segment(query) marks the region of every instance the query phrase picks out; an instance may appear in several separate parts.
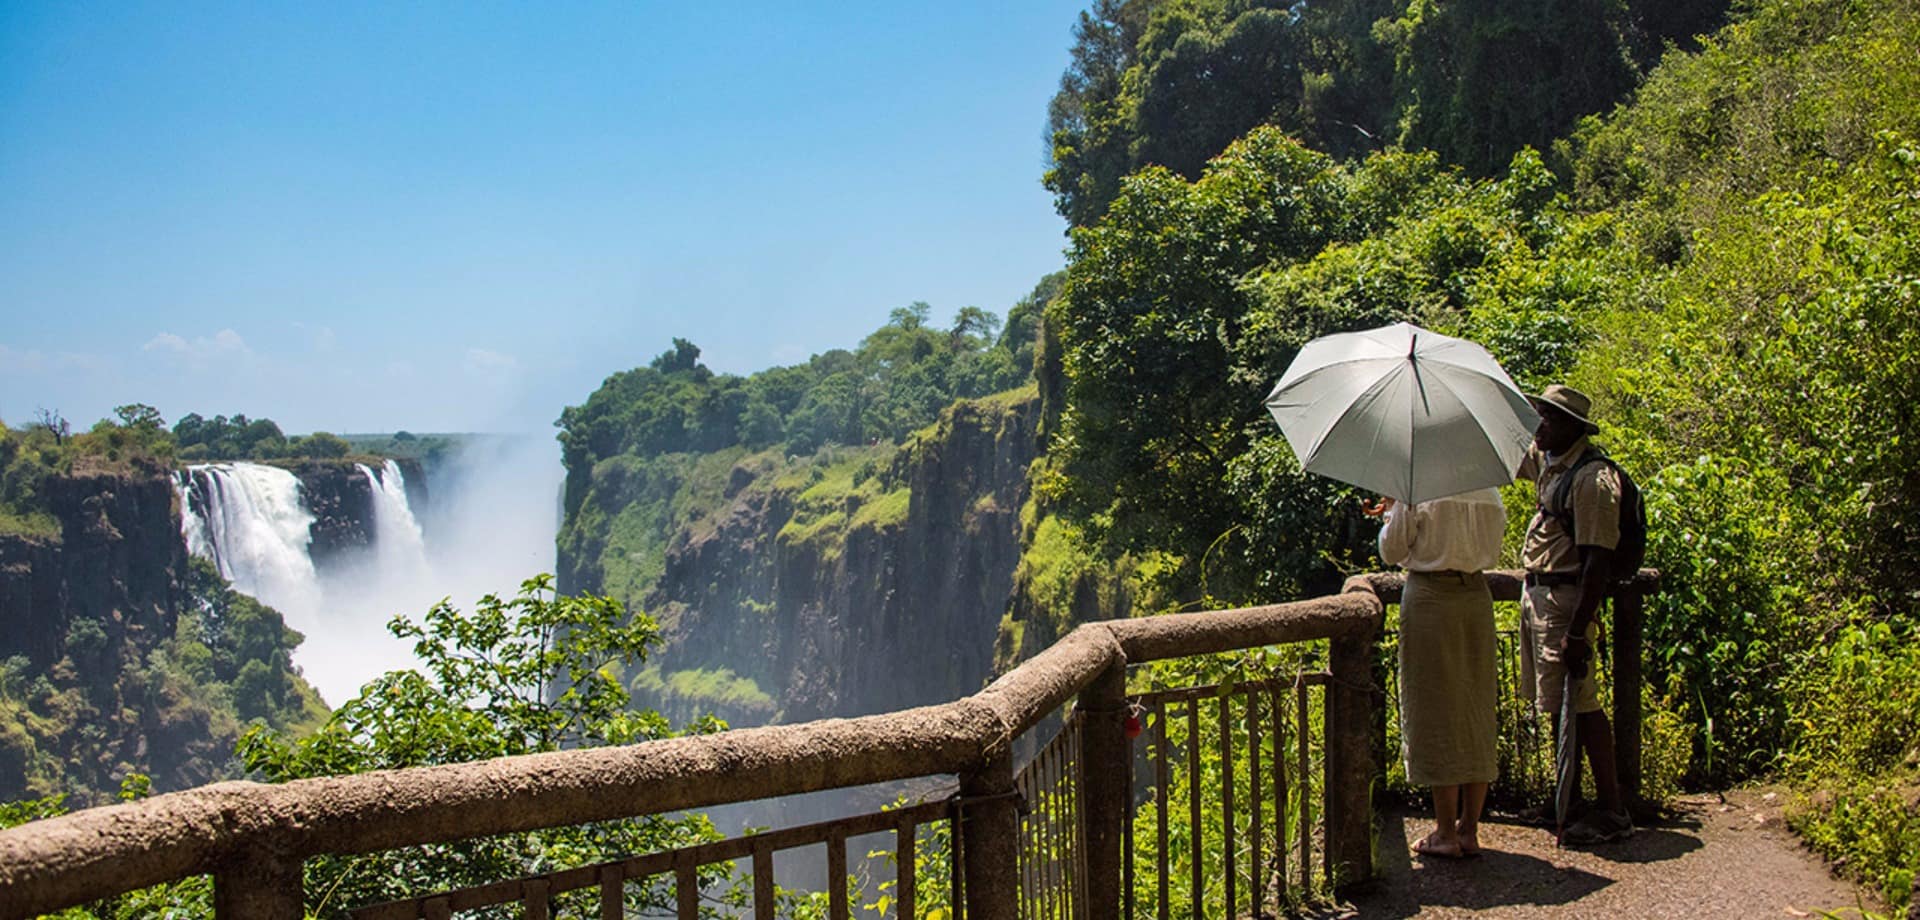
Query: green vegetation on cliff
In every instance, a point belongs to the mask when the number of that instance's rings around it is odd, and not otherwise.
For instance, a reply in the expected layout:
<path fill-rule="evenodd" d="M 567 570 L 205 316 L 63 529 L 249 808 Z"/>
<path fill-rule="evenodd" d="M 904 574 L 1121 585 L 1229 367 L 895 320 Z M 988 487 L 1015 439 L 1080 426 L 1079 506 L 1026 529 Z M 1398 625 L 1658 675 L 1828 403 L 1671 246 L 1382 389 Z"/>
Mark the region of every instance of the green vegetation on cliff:
<path fill-rule="evenodd" d="M 149 775 L 163 792 L 233 777 L 232 749 L 249 723 L 295 732 L 311 729 L 326 718 L 326 706 L 293 668 L 290 655 L 303 637 L 285 626 L 278 613 L 233 590 L 206 560 L 192 559 L 184 581 L 184 600 L 170 636 L 82 616 L 72 619 L 46 667 L 40 668 L 24 653 L 0 661 L 0 800 L 42 796 L 77 804 L 99 804 L 131 774 Z"/>

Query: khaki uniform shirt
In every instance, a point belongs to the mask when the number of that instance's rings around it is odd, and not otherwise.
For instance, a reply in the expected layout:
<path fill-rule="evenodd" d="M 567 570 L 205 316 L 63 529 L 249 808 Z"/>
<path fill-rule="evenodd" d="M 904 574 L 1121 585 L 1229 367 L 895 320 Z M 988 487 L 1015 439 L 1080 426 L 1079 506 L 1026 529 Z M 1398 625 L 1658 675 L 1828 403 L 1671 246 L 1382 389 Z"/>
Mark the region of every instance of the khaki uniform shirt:
<path fill-rule="evenodd" d="M 1622 490 L 1618 475 L 1610 465 L 1594 461 L 1579 470 L 1568 497 L 1575 532 L 1568 535 L 1560 518 L 1545 513 L 1544 508 L 1557 494 L 1560 479 L 1590 447 L 1584 436 L 1551 462 L 1537 447 L 1530 448 L 1516 475 L 1536 482 L 1536 512 L 1528 528 L 1522 551 L 1522 562 L 1527 571 L 1535 573 L 1579 573 L 1581 563 L 1578 546 L 1596 546 L 1613 550 L 1619 543 L 1619 512 Z"/>

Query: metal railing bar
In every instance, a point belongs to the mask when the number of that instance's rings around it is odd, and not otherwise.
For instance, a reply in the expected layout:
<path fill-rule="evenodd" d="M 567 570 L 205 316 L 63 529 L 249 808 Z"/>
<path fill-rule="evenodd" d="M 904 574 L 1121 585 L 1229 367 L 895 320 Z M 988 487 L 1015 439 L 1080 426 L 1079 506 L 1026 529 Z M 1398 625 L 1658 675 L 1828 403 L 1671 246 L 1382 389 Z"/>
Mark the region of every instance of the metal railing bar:
<path fill-rule="evenodd" d="M 1274 793 L 1274 817 L 1276 881 L 1278 899 L 1285 899 L 1288 888 L 1287 875 L 1288 840 L 1287 833 L 1288 786 L 1286 762 L 1286 723 L 1285 710 L 1282 704 L 1282 690 L 1273 687 L 1267 693 L 1272 719 L 1272 733 L 1271 737 Z"/>
<path fill-rule="evenodd" d="M 1057 743 L 1051 747 L 1046 779 L 1047 813 L 1046 857 L 1043 862 L 1047 875 L 1048 915 L 1054 918 L 1065 918 L 1065 873 L 1060 850 L 1067 839 L 1065 832 L 1065 813 L 1069 804 L 1061 794 L 1061 778 L 1064 773 L 1062 761 L 1067 742 L 1066 729 L 1064 725 L 1061 732 L 1055 739 Z"/>
<path fill-rule="evenodd" d="M 1136 902 L 1134 890 L 1135 878 L 1134 855 L 1134 819 L 1137 812 L 1134 791 L 1136 749 L 1133 744 L 1137 737 L 1127 741 L 1122 787 L 1126 790 L 1126 804 L 1123 833 L 1122 872 L 1122 917 L 1131 920 L 1135 917 Z M 1130 717 L 1139 718 L 1138 714 Z"/>
<path fill-rule="evenodd" d="M 624 916 L 624 877 L 617 867 L 605 866 L 600 870 L 600 910 L 601 920 L 621 920 Z"/>
<path fill-rule="evenodd" d="M 524 894 L 522 900 L 524 920 L 549 920 L 550 910 L 550 893 L 544 880 L 527 880 L 524 889 Z"/>
<path fill-rule="evenodd" d="M 774 920 L 776 912 L 776 888 L 774 879 L 773 860 L 773 849 L 763 844 L 755 847 L 752 854 L 752 872 L 754 883 L 754 908 L 756 920 Z"/>
<path fill-rule="evenodd" d="M 1235 817 L 1235 783 L 1232 720 L 1232 694 L 1224 693 L 1218 697 L 1217 710 L 1220 743 L 1222 796 L 1221 815 L 1223 850 L 1224 917 L 1236 917 L 1237 839 Z"/>
<path fill-rule="evenodd" d="M 1305 683 L 1297 683 L 1295 687 L 1296 729 L 1298 744 L 1298 835 L 1300 884 L 1303 890 L 1311 887 L 1311 785 L 1309 753 L 1310 731 L 1308 717 L 1307 689 Z"/>
<path fill-rule="evenodd" d="M 1202 847 L 1200 794 L 1201 790 L 1198 712 L 1198 701 L 1188 701 L 1186 705 L 1187 729 L 1190 847 L 1190 910 L 1193 917 L 1200 918 L 1203 901 Z"/>
<path fill-rule="evenodd" d="M 829 893 L 829 911 L 831 920 L 848 920 L 850 913 L 848 901 L 847 860 L 847 837 L 844 828 L 835 828 L 826 842 L 827 850 L 827 885 Z"/>
<path fill-rule="evenodd" d="M 955 810 L 950 826 L 949 842 L 950 856 L 950 868 L 948 881 L 950 889 L 950 910 L 955 920 L 965 920 L 967 909 L 965 896 L 965 856 L 963 824 L 966 818 L 964 809 Z"/>
<path fill-rule="evenodd" d="M 1251 849 L 1249 871 L 1250 914 L 1256 917 L 1261 915 L 1265 888 L 1262 839 L 1263 834 L 1261 782 L 1262 778 L 1261 748 L 1263 741 L 1260 730 L 1260 694 L 1250 692 L 1247 696 L 1247 742 L 1249 753 L 1248 781 Z"/>
<path fill-rule="evenodd" d="M 1169 920 L 1170 915 L 1168 817 L 1168 800 L 1171 778 L 1169 755 L 1168 708 L 1164 703 L 1155 702 L 1158 755 L 1156 759 L 1156 783 L 1155 799 L 1158 823 L 1157 829 L 1158 903 L 1157 920 Z"/>
<path fill-rule="evenodd" d="M 1079 920 L 1088 920 L 1090 905 L 1088 886 L 1090 877 L 1088 839 L 1088 802 L 1078 791 L 1080 787 L 1076 783 L 1074 801 L 1075 822 L 1073 827 L 1075 836 L 1074 859 L 1076 874 L 1074 889 L 1075 915 Z M 1087 768 L 1084 719 L 1076 722 L 1073 746 L 1074 776 L 1083 776 Z M 1130 764 L 1122 763 L 1119 769 L 1130 775 Z M 1122 789 L 1128 788 L 1123 780 Z"/>
<path fill-rule="evenodd" d="M 903 819 L 896 830 L 896 894 L 898 899 L 897 920 L 914 920 L 917 909 L 917 824 L 910 819 Z"/>
<path fill-rule="evenodd" d="M 698 920 L 698 903 L 699 895 L 697 875 L 697 863 L 689 851 L 679 851 L 674 867 L 677 902 L 677 915 L 680 920 Z"/>

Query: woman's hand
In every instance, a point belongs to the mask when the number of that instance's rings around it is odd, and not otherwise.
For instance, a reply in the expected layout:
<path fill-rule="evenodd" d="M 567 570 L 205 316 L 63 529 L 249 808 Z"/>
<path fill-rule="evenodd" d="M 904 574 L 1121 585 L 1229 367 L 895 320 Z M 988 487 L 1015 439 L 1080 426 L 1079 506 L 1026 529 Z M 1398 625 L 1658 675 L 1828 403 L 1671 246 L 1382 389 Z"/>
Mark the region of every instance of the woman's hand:
<path fill-rule="evenodd" d="M 1371 517 L 1381 517 L 1394 506 L 1395 500 L 1390 497 L 1383 497 L 1374 503 L 1369 503 L 1363 500 L 1361 506 L 1364 515 Z"/>

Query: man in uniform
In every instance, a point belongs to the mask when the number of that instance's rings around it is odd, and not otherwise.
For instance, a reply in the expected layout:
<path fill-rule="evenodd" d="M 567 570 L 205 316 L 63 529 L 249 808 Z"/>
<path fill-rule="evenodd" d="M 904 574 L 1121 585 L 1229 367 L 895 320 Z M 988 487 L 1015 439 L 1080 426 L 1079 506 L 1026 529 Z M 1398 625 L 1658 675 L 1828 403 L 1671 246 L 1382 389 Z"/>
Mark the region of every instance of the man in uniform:
<path fill-rule="evenodd" d="M 1596 450 L 1587 440 L 1600 429 L 1588 419 L 1592 406 L 1587 396 L 1566 386 L 1554 385 L 1530 399 L 1541 416 L 1533 444 L 1517 475 L 1535 482 L 1538 504 L 1525 538 L 1522 559 L 1526 572 L 1522 604 L 1522 682 L 1539 708 L 1553 715 L 1556 739 L 1568 672 L 1578 678 L 1573 705 L 1576 738 L 1593 772 L 1599 805 L 1564 830 L 1563 845 L 1591 845 L 1623 839 L 1634 832 L 1620 795 L 1610 723 L 1600 703 L 1591 666 L 1593 645 L 1598 639 L 1597 612 L 1609 586 L 1612 556 L 1620 540 L 1621 482 L 1611 465 L 1597 462 L 1575 467 L 1584 453 Z M 1565 498 L 1566 508 L 1549 507 L 1561 494 L 1561 477 L 1575 476 Z"/>

